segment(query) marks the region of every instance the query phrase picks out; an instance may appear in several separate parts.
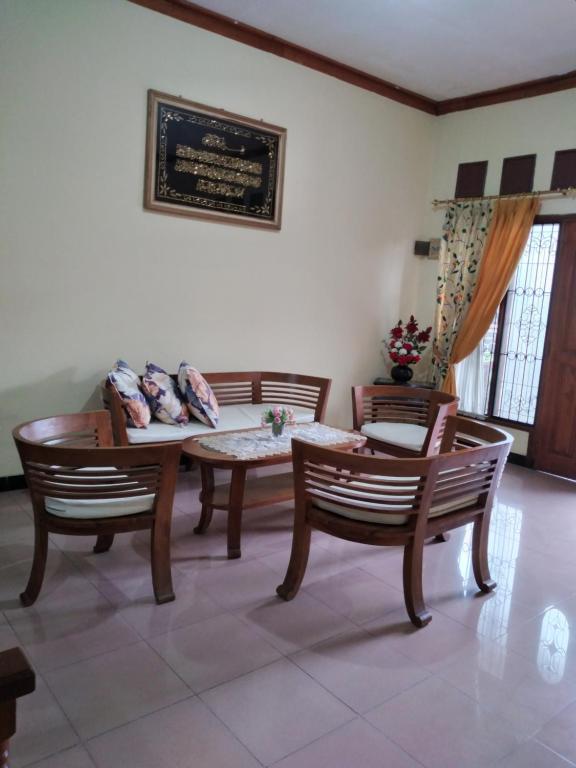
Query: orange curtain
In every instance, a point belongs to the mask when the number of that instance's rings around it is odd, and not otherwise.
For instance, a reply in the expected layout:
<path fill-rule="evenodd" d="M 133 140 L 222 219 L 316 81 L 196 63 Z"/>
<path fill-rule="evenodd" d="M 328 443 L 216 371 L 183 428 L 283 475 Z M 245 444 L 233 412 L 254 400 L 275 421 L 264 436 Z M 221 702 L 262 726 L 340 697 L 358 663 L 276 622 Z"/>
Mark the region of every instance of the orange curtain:
<path fill-rule="evenodd" d="M 528 238 L 533 221 L 540 207 L 540 201 L 536 198 L 520 198 L 508 200 L 499 200 L 496 205 L 490 226 L 483 256 L 481 260 L 477 283 L 468 312 L 463 321 L 450 356 L 449 366 L 441 391 L 456 395 L 456 389 L 454 365 L 467 357 L 477 346 L 488 329 L 499 305 L 503 298 L 519 261 Z"/>

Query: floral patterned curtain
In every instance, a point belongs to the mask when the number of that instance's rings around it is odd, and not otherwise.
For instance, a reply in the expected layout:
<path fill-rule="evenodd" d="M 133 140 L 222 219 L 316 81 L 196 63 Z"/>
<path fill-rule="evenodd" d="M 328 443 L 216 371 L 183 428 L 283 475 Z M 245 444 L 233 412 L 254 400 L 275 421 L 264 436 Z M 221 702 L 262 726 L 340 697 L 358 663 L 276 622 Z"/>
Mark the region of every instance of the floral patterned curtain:
<path fill-rule="evenodd" d="M 492 217 L 493 207 L 490 201 L 475 201 L 468 203 L 454 203 L 449 206 L 444 222 L 440 253 L 440 264 L 437 289 L 437 307 L 435 321 L 435 337 L 433 347 L 434 378 L 439 389 L 448 372 L 451 352 L 461 324 L 468 311 L 476 284 L 479 266 L 485 247 L 488 228 Z"/>

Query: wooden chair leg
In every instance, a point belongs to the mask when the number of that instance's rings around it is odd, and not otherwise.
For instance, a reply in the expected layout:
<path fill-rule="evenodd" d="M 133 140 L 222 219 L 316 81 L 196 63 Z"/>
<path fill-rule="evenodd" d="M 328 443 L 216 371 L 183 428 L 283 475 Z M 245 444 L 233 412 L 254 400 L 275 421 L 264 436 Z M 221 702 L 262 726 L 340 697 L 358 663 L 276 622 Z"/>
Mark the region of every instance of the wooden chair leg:
<path fill-rule="evenodd" d="M 156 602 L 160 604 L 172 601 L 176 598 L 173 589 L 171 573 L 170 540 L 170 526 L 162 525 L 155 523 L 152 528 L 151 533 L 151 561 L 153 586 Z"/>
<path fill-rule="evenodd" d="M 8 759 L 9 761 L 9 740 L 0 741 L 0 768 L 8 768 L 9 764 Z"/>
<path fill-rule="evenodd" d="M 431 621 L 432 617 L 426 608 L 424 601 L 422 587 L 422 570 L 423 548 L 421 543 L 418 547 L 412 539 L 405 547 L 404 551 L 403 568 L 403 582 L 405 603 L 407 611 L 412 622 L 416 627 L 420 628 L 425 626 Z"/>
<path fill-rule="evenodd" d="M 477 585 L 482 592 L 488 593 L 494 590 L 497 585 L 495 581 L 491 579 L 489 570 L 488 559 L 488 547 L 489 519 L 484 516 L 474 522 L 472 544 L 472 559 L 473 571 Z"/>
<path fill-rule="evenodd" d="M 214 473 L 213 468 L 201 463 L 202 489 L 200 495 L 200 499 L 202 506 L 200 519 L 198 525 L 193 529 L 194 533 L 199 535 L 205 533 L 211 522 L 213 514 L 213 509 L 212 505 L 214 489 Z"/>
<path fill-rule="evenodd" d="M 93 548 L 93 552 L 97 554 L 106 552 L 110 549 L 113 543 L 114 539 L 114 534 L 101 534 L 97 536 L 96 543 Z"/>
<path fill-rule="evenodd" d="M 27 607 L 33 604 L 36 600 L 40 592 L 43 582 L 47 558 L 48 542 L 48 532 L 45 526 L 35 521 L 35 530 L 34 553 L 32 566 L 27 586 L 20 596 L 20 600 L 23 605 Z"/>
<path fill-rule="evenodd" d="M 309 555 L 311 538 L 311 527 L 303 521 L 295 524 L 294 528 L 291 555 L 286 575 L 283 583 L 277 587 L 276 591 L 278 595 L 287 601 L 292 600 L 298 592 L 306 570 Z"/>

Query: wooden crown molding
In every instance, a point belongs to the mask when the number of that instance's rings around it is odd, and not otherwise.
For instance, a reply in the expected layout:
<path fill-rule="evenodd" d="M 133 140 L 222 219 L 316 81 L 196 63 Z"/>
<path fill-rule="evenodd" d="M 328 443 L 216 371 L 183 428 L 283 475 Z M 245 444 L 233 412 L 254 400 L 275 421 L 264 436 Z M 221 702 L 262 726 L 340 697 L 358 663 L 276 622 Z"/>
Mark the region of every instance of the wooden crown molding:
<path fill-rule="evenodd" d="M 434 115 L 436 114 L 436 105 L 435 101 L 343 64 L 255 28 L 183 0 L 128 0 L 131 2 L 179 20 L 278 56 L 409 106 Z"/>
<path fill-rule="evenodd" d="M 517 100 L 535 97 L 576 87 L 576 70 L 564 74 L 538 79 L 462 97 L 436 102 L 437 114 L 440 115 Z"/>
<path fill-rule="evenodd" d="M 438 101 L 429 98 L 314 52 L 256 28 L 184 0 L 128 0 L 135 4 L 280 57 L 403 104 L 433 115 L 442 115 L 551 93 L 576 87 L 576 70 L 562 74 L 451 99 Z"/>

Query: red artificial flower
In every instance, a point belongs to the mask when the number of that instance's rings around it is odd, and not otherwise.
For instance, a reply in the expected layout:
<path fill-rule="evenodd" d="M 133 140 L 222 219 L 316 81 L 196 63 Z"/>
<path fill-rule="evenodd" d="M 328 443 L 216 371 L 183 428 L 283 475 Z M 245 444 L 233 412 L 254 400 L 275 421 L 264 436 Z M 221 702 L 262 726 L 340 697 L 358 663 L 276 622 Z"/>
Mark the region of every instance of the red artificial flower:
<path fill-rule="evenodd" d="M 409 321 L 406 326 L 406 330 L 411 334 L 417 333 L 418 329 L 418 324 L 415 319 L 413 315 L 411 315 Z"/>
<path fill-rule="evenodd" d="M 413 348 L 413 344 L 412 344 L 409 342 L 404 342 L 403 346 L 409 353 Z"/>
<path fill-rule="evenodd" d="M 403 334 L 403 329 L 399 326 L 394 327 L 390 332 L 392 337 L 396 339 L 400 339 L 401 338 Z"/>

